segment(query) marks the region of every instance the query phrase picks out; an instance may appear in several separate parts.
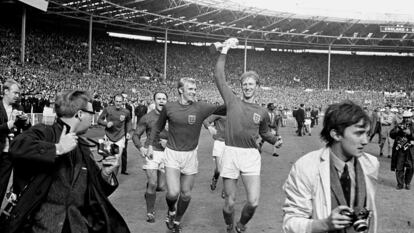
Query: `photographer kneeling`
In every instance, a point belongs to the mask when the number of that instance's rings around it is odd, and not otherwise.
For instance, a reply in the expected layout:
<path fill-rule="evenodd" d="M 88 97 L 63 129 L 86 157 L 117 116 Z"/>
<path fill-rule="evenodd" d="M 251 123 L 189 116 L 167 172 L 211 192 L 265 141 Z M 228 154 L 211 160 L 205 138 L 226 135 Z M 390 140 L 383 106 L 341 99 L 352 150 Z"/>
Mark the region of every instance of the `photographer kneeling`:
<path fill-rule="evenodd" d="M 17 195 L 17 202 L 8 215 L 3 214 L 0 224 L 0 232 L 6 233 L 19 232 L 42 232 L 85 233 L 97 232 L 108 233 L 130 233 L 127 225 L 121 216 L 110 203 L 107 197 L 117 188 L 118 184 L 114 171 L 120 166 L 115 156 L 107 156 L 102 162 L 102 170 L 98 167 L 89 148 L 90 144 L 85 139 L 77 136 L 86 132 L 91 124 L 94 115 L 90 98 L 87 92 L 81 91 L 65 91 L 56 97 L 55 107 L 58 118 L 56 123 L 51 126 L 41 124 L 37 125 L 15 138 L 11 145 L 10 150 L 14 167 L 14 191 Z"/>

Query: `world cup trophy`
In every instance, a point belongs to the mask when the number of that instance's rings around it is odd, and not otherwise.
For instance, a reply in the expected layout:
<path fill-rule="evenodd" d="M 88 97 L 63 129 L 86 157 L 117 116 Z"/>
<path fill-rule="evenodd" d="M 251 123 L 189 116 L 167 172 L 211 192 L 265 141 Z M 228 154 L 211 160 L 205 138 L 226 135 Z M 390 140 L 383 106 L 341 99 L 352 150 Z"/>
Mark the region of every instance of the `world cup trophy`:
<path fill-rule="evenodd" d="M 223 42 L 216 42 L 211 44 L 209 49 L 211 54 L 214 54 L 218 52 L 226 54 L 228 49 L 232 48 L 233 49 L 238 47 L 239 42 L 237 38 L 230 38 L 228 39 L 222 43 Z"/>

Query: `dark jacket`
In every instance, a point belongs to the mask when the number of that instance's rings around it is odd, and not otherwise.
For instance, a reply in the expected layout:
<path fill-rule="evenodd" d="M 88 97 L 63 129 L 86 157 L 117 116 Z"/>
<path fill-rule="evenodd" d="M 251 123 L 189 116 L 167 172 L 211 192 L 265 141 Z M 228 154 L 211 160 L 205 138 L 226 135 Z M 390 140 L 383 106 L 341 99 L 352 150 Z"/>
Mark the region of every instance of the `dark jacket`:
<path fill-rule="evenodd" d="M 7 123 L 8 121 L 8 117 L 5 109 L 3 103 L 3 99 L 0 99 L 0 152 L 1 154 L 4 148 L 7 136 L 12 132 L 8 127 Z M 25 121 L 17 121 L 16 120 L 15 125 L 16 126 L 13 132 L 16 137 L 19 134 L 24 130 L 28 129 L 31 125 L 26 123 Z M 25 110 L 19 105 L 13 105 L 12 108 L 21 111 Z"/>
<path fill-rule="evenodd" d="M 408 124 L 411 134 L 409 135 L 405 135 L 405 133 L 397 126 L 394 127 L 390 132 L 390 137 L 395 140 L 394 141 L 392 149 L 391 167 L 391 171 L 395 171 L 397 167 L 397 159 L 400 154 L 403 150 L 397 151 L 396 149 L 398 142 L 399 139 L 405 136 L 408 140 L 408 143 L 413 140 L 414 140 L 414 125 L 411 123 Z M 408 150 L 406 151 L 410 153 L 410 157 L 414 155 L 414 146 L 410 145 Z"/>
<path fill-rule="evenodd" d="M 126 109 L 129 110 L 130 114 L 130 118 L 132 119 L 132 113 L 133 115 L 132 111 L 133 112 L 132 106 L 130 104 L 126 103 L 125 106 Z"/>
<path fill-rule="evenodd" d="M 305 112 L 303 108 L 299 108 L 296 112 L 295 116 L 297 121 L 297 122 L 302 123 L 300 122 L 304 122 L 305 118 Z"/>
<path fill-rule="evenodd" d="M 25 122 L 27 121 L 15 121 L 15 127 L 13 127 L 11 131 L 7 125 L 8 117 L 5 109 L 3 104 L 3 100 L 0 98 L 0 200 L 3 200 L 4 195 L 5 195 L 11 174 L 12 170 L 12 163 L 9 154 L 2 151 L 5 147 L 6 142 L 6 138 L 9 137 L 9 134 L 13 134 L 15 137 L 19 134 L 24 130 L 28 129 L 32 125 Z M 15 105 L 11 108 L 19 110 L 23 110 L 21 106 Z"/>
<path fill-rule="evenodd" d="M 0 224 L 0 232 L 7 233 L 24 232 L 25 227 L 30 227 L 33 214 L 35 214 L 44 199 L 47 195 L 50 187 L 57 172 L 54 166 L 57 160 L 55 144 L 59 141 L 64 122 L 59 121 L 51 126 L 40 124 L 33 127 L 15 139 L 11 144 L 10 151 L 13 160 L 14 170 L 14 182 L 13 186 L 16 193 L 22 192 L 19 200 L 12 212 L 9 220 Z M 102 177 L 99 168 L 94 160 L 87 141 L 80 137 L 78 140 L 78 148 L 83 158 L 88 172 L 87 176 L 88 184 L 85 195 L 85 203 L 82 212 L 89 225 L 89 232 L 104 233 L 129 233 L 129 229 L 122 217 L 112 205 L 107 197 L 117 188 L 118 184 L 115 178 L 115 185 L 108 184 Z M 79 172 L 74 169 L 74 173 Z"/>
<path fill-rule="evenodd" d="M 146 114 L 147 114 L 147 107 L 145 105 L 139 104 L 135 109 L 135 114 L 137 117 L 139 119 Z"/>

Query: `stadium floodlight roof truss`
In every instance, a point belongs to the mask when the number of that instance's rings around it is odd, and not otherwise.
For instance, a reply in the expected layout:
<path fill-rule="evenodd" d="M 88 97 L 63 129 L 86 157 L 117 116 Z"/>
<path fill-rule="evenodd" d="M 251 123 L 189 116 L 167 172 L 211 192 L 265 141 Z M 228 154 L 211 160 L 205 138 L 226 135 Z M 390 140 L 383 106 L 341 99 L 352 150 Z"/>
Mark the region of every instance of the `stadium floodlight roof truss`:
<path fill-rule="evenodd" d="M 379 26 L 411 26 L 410 22 L 392 22 L 366 21 L 354 19 L 345 19 L 316 16 L 306 16 L 285 12 L 277 12 L 259 8 L 243 6 L 232 1 L 216 0 L 187 1 L 179 0 L 50 0 L 49 4 L 48 13 L 88 21 L 93 17 L 93 22 L 117 27 L 121 30 L 136 31 L 162 37 L 167 29 L 169 37 L 173 39 L 187 41 L 209 42 L 219 40 L 223 40 L 229 37 L 236 37 L 242 41 L 246 40 L 251 45 L 262 47 L 301 49 L 327 49 L 330 45 L 332 49 L 347 50 L 410 52 L 414 50 L 414 33 L 404 33 L 382 32 Z"/>

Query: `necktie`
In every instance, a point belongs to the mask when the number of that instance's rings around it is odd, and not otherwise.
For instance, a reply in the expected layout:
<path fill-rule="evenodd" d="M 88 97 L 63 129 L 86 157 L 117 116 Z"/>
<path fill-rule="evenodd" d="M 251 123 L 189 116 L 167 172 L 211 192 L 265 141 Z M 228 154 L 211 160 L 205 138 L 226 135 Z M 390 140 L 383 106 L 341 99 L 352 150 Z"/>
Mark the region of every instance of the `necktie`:
<path fill-rule="evenodd" d="M 273 125 L 274 116 L 273 113 L 270 113 L 270 124 Z"/>
<path fill-rule="evenodd" d="M 345 163 L 342 174 L 340 178 L 340 181 L 344 195 L 348 205 L 350 205 L 350 201 L 351 187 L 351 183 L 348 169 L 348 165 L 346 164 Z"/>

